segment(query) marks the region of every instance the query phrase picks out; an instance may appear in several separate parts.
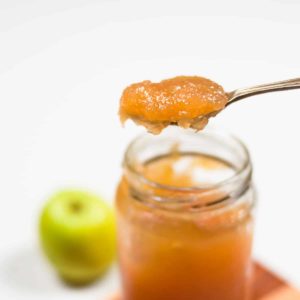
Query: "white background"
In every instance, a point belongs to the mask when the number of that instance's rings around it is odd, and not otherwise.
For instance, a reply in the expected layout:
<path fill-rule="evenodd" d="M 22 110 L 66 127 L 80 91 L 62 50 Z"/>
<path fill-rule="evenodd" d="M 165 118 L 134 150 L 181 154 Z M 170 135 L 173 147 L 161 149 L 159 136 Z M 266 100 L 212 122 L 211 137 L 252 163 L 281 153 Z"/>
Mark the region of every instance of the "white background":
<path fill-rule="evenodd" d="M 63 286 L 39 253 L 37 235 L 38 214 L 44 202 L 51 193 L 61 187 L 84 187 L 100 193 L 109 201 L 113 200 L 114 190 L 121 173 L 120 166 L 123 152 L 130 139 L 144 130 L 129 124 L 122 130 L 117 117 L 118 102 L 122 89 L 129 83 L 146 79 L 158 80 L 175 75 L 202 75 L 221 83 L 228 91 L 240 87 L 300 76 L 300 4 L 298 0 L 206 1 L 184 1 L 50 0 L 0 0 L 0 174 L 1 184 L 0 237 L 0 299 L 73 299 L 100 300 L 118 286 L 114 271 L 106 280 L 89 288 L 76 290 Z M 255 248 L 255 256 L 300 287 L 300 219 L 299 132 L 300 90 L 255 97 L 233 105 L 211 122 L 213 126 L 223 127 L 242 138 L 251 150 L 255 171 L 255 180 L 259 196 Z"/>

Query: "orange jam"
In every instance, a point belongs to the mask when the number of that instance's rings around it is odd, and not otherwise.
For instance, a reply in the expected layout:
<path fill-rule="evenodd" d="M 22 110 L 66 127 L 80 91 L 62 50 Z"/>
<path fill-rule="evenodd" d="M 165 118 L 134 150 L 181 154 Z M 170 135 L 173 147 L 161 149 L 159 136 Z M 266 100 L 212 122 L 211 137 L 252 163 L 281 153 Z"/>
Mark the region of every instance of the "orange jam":
<path fill-rule="evenodd" d="M 168 153 L 164 149 L 164 154 L 148 158 L 133 172 L 132 167 L 126 167 L 125 172 L 117 191 L 116 199 L 118 226 L 118 238 L 119 256 L 123 286 L 124 300 L 250 300 L 251 250 L 253 225 L 252 212 L 253 196 L 249 181 L 226 183 L 227 178 L 234 178 L 237 171 L 234 166 L 217 157 L 188 151 Z M 161 140 L 158 144 L 165 147 L 165 143 Z M 150 142 L 152 148 L 158 146 Z M 139 155 L 143 151 L 139 145 Z M 235 151 L 230 148 L 229 155 Z"/>
<path fill-rule="evenodd" d="M 175 124 L 185 128 L 190 127 L 199 130 L 205 127 L 210 117 L 215 115 L 224 108 L 228 100 L 228 98 L 222 87 L 216 83 L 206 78 L 194 76 L 179 76 L 171 79 L 164 80 L 158 83 L 153 83 L 150 81 L 145 81 L 133 84 L 125 89 L 121 98 L 119 114 L 122 122 L 131 119 L 137 123 L 143 125 L 152 133 L 158 133 L 170 124 Z"/>

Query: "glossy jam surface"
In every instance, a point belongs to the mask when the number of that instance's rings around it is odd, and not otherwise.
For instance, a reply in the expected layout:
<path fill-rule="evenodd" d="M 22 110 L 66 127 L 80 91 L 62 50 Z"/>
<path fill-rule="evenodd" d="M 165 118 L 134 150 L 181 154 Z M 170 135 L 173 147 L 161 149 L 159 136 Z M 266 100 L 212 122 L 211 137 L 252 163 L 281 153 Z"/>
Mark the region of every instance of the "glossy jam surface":
<path fill-rule="evenodd" d="M 124 300 L 222 300 L 248 300 L 251 268 L 252 219 L 251 212 L 252 194 L 248 191 L 231 203 L 202 211 L 197 211 L 197 204 L 202 203 L 203 199 L 210 196 L 197 196 L 193 198 L 196 203 L 188 203 L 186 208 L 175 209 L 167 206 L 161 207 L 143 198 L 142 194 L 133 197 L 132 187 L 125 176 L 121 181 L 117 192 L 118 234 L 119 253 L 124 293 Z M 175 187 L 200 187 L 230 177 L 234 172 L 231 167 L 220 161 L 213 158 L 200 155 L 189 155 L 174 154 L 169 156 L 161 157 L 152 160 L 145 164 L 142 170 L 144 178 L 158 183 Z M 172 197 L 176 196 L 176 191 L 172 191 Z"/>
<path fill-rule="evenodd" d="M 222 87 L 216 83 L 206 78 L 194 76 L 180 76 L 170 79 L 164 80 L 158 83 L 153 83 L 150 81 L 145 81 L 133 84 L 125 89 L 121 98 L 119 114 L 122 122 L 124 122 L 128 119 L 132 119 L 137 123 L 143 125 L 153 133 L 158 133 L 167 126 L 173 123 L 185 128 L 191 127 L 200 130 L 207 124 L 208 118 L 216 114 L 225 107 L 228 100 L 227 96 Z"/>

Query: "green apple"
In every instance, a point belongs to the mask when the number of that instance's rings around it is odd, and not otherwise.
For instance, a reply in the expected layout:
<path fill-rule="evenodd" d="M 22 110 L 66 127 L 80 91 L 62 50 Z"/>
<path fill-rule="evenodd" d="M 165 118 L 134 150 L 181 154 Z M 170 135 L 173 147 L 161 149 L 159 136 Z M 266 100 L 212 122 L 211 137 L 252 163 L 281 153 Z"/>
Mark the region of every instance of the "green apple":
<path fill-rule="evenodd" d="M 115 220 L 113 211 L 102 199 L 95 195 L 84 191 L 72 190 L 64 190 L 54 195 L 45 206 L 41 214 L 39 227 L 41 244 L 44 251 L 49 259 L 55 267 L 62 278 L 68 283 L 78 285 L 86 284 L 93 281 L 105 273 L 111 264 L 115 256 Z"/>

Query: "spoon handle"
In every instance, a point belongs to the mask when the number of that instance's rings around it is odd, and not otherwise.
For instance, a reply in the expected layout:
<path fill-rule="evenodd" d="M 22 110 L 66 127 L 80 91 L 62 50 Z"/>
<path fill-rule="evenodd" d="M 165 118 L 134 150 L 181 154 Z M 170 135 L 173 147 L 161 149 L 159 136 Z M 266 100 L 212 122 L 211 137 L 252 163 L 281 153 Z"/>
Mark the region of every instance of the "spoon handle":
<path fill-rule="evenodd" d="M 265 93 L 277 91 L 293 89 L 300 88 L 300 78 L 296 78 L 294 79 L 293 79 L 277 82 L 267 84 L 259 85 L 253 87 L 240 89 L 234 91 L 227 94 L 229 99 L 227 105 L 228 105 L 238 100 L 255 95 Z"/>

